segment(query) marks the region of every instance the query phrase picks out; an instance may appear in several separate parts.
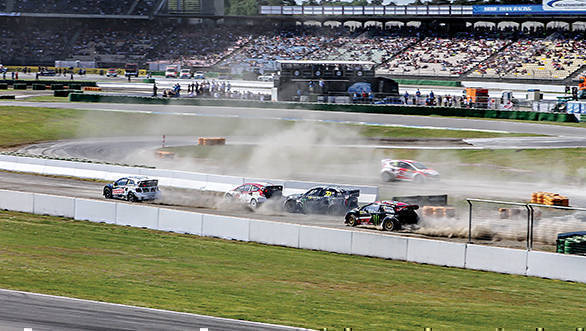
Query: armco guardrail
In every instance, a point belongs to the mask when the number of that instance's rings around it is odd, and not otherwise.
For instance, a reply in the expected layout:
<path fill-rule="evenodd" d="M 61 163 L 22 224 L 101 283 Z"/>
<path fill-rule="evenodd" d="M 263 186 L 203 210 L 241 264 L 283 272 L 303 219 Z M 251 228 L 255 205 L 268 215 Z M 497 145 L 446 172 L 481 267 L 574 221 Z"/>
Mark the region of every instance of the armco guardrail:
<path fill-rule="evenodd" d="M 121 177 L 132 175 L 143 175 L 158 178 L 161 186 L 165 186 L 223 192 L 230 190 L 237 186 L 247 182 L 266 181 L 284 185 L 284 195 L 300 193 L 304 192 L 313 186 L 322 185 L 323 183 L 301 181 L 295 181 L 260 179 L 200 173 L 165 169 L 155 169 L 80 162 L 5 155 L 0 155 L 0 169 L 12 171 L 27 172 L 48 175 L 57 175 L 113 181 Z M 340 186 L 360 189 L 359 203 L 369 203 L 375 201 L 378 196 L 378 187 L 374 186 L 352 185 L 340 185 Z"/>
<path fill-rule="evenodd" d="M 73 215 L 74 219 L 123 225 L 204 236 L 208 236 L 234 240 L 247 241 L 298 248 L 318 250 L 399 260 L 455 267 L 566 280 L 586 283 L 586 257 L 475 245 L 423 239 L 410 238 L 377 233 L 318 227 L 196 213 L 122 202 L 104 201 L 4 190 L 0 190 L 0 209 L 31 212 L 56 216 Z"/>

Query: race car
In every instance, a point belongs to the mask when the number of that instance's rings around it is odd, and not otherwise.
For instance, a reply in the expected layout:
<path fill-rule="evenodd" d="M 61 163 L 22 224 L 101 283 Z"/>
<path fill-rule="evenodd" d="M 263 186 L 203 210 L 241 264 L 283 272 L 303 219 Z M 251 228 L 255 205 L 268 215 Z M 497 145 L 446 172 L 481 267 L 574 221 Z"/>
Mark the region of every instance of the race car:
<path fill-rule="evenodd" d="M 413 224 L 419 223 L 419 217 L 415 210 L 419 209 L 419 205 L 412 205 L 396 201 L 379 201 L 365 205 L 362 207 L 353 209 L 346 214 L 344 223 L 348 226 L 367 225 L 373 225 L 385 231 L 399 231 L 404 225 Z"/>
<path fill-rule="evenodd" d="M 113 68 L 112 68 L 108 69 L 108 70 L 106 74 L 107 77 L 117 77 L 118 73 L 117 74 L 117 69 Z"/>
<path fill-rule="evenodd" d="M 190 79 L 192 77 L 191 70 L 189 69 L 182 69 L 180 72 L 179 78 L 182 79 Z"/>
<path fill-rule="evenodd" d="M 360 190 L 352 190 L 335 186 L 318 186 L 312 188 L 303 194 L 295 194 L 286 197 L 283 203 L 284 210 L 291 213 L 312 213 L 336 215 L 342 215 L 349 210 L 358 207 L 358 198 Z"/>
<path fill-rule="evenodd" d="M 388 182 L 396 180 L 411 181 L 418 183 L 423 183 L 427 181 L 439 179 L 439 173 L 435 170 L 427 167 L 420 162 L 409 160 L 399 160 L 383 159 L 381 162 L 381 177 L 383 181 Z"/>
<path fill-rule="evenodd" d="M 143 176 L 131 176 L 127 177 L 121 178 L 114 182 L 105 186 L 103 192 L 104 197 L 108 199 L 114 198 L 118 199 L 122 199 L 133 202 L 151 200 L 157 199 L 160 195 L 160 191 L 158 187 L 158 180 Z"/>
<path fill-rule="evenodd" d="M 226 201 L 237 201 L 254 209 L 258 208 L 261 204 L 265 203 L 269 199 L 280 199 L 282 195 L 283 186 L 279 185 L 275 185 L 268 183 L 246 183 L 226 193 L 224 197 Z"/>

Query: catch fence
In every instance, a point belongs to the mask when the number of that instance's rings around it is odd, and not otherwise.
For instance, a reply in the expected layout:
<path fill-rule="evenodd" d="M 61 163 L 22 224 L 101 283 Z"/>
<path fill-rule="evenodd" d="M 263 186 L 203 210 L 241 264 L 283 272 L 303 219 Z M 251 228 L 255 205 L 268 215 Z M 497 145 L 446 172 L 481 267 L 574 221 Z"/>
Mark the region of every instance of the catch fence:
<path fill-rule="evenodd" d="M 481 244 L 496 246 L 516 248 L 525 248 L 529 250 L 537 250 L 564 253 L 563 246 L 565 240 L 570 239 L 573 246 L 579 248 L 570 250 L 572 254 L 586 255 L 582 250 L 582 246 L 586 247 L 586 208 L 547 205 L 541 204 L 479 199 L 466 199 L 469 206 L 468 231 L 468 243 Z"/>

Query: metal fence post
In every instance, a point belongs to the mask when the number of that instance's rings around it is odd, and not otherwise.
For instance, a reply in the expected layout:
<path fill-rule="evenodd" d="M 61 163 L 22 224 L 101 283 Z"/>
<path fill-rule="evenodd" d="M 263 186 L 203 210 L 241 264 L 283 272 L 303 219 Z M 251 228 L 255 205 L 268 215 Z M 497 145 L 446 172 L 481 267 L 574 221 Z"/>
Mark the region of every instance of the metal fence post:
<path fill-rule="evenodd" d="M 472 223 L 472 203 L 468 198 L 467 201 L 469 205 L 469 221 L 468 238 L 468 243 L 472 243 L 471 237 Z"/>
<path fill-rule="evenodd" d="M 533 235 L 534 215 L 534 211 L 533 206 L 529 205 L 527 205 L 530 210 L 531 210 L 530 215 L 530 222 L 528 225 L 528 250 L 532 250 L 533 240 Z"/>
<path fill-rule="evenodd" d="M 531 250 L 532 245 L 530 241 L 531 241 L 531 231 L 532 233 L 531 227 L 533 215 L 533 210 L 529 205 L 525 205 L 525 207 L 527 210 L 527 239 L 527 250 Z"/>

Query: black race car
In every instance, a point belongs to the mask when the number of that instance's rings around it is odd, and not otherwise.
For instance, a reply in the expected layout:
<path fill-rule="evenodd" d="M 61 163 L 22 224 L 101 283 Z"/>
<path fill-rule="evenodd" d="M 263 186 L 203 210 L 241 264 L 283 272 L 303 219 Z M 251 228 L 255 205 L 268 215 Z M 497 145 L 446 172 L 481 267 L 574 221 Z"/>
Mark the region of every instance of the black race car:
<path fill-rule="evenodd" d="M 292 213 L 314 213 L 336 215 L 342 215 L 347 211 L 358 206 L 358 198 L 360 190 L 354 190 L 333 186 L 320 186 L 312 188 L 304 194 L 295 194 L 286 197 L 282 205 L 286 211 Z"/>
<path fill-rule="evenodd" d="M 419 221 L 419 217 L 415 210 L 419 209 L 419 205 L 412 205 L 395 201 L 379 201 L 365 205 L 362 207 L 351 210 L 345 215 L 345 224 L 349 226 L 355 226 L 363 224 L 368 225 L 373 225 L 385 231 L 399 231 L 404 225 L 413 224 L 417 224 Z"/>

